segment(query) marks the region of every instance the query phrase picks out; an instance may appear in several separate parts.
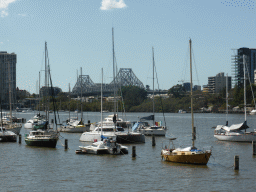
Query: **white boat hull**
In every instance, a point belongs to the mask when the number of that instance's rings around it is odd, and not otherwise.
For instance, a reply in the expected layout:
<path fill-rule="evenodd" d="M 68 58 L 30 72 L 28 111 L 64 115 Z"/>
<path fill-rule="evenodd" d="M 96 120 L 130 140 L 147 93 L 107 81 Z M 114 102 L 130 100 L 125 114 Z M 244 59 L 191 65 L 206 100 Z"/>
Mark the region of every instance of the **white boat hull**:
<path fill-rule="evenodd" d="M 88 125 L 84 125 L 86 126 L 63 126 L 59 128 L 58 127 L 58 131 L 62 132 L 71 133 L 81 133 L 90 131 L 90 126 Z"/>
<path fill-rule="evenodd" d="M 166 131 L 162 129 L 155 129 L 157 130 L 151 129 L 140 129 L 139 132 L 145 135 L 150 136 L 154 135 L 157 136 L 165 136 Z"/>
<path fill-rule="evenodd" d="M 33 123 L 25 123 L 24 126 L 25 129 L 32 129 L 33 127 Z"/>
<path fill-rule="evenodd" d="M 110 138 L 110 137 L 114 140 L 116 140 L 116 135 L 113 133 L 108 133 L 92 132 L 84 132 L 81 136 L 79 140 L 80 141 L 86 142 L 90 142 L 101 141 L 101 135 L 103 135 L 105 137 Z"/>
<path fill-rule="evenodd" d="M 214 137 L 221 141 L 227 141 L 242 142 L 249 142 L 256 141 L 256 135 L 254 134 L 247 134 L 231 135 L 219 134 L 215 134 Z"/>

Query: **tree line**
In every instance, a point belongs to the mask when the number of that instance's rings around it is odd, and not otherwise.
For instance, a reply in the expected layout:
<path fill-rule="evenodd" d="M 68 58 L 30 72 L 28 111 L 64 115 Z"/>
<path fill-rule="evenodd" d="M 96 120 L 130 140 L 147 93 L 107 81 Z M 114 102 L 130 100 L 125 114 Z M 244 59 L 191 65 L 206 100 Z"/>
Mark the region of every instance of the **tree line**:
<path fill-rule="evenodd" d="M 120 99 L 117 101 L 116 106 L 118 107 L 117 111 L 134 112 L 153 112 L 153 105 L 152 96 L 148 97 L 146 89 L 140 88 L 136 86 L 123 86 L 118 93 Z M 182 109 L 190 112 L 190 92 L 187 92 L 182 85 L 176 85 L 168 90 L 168 97 L 164 97 L 160 96 L 157 92 L 155 92 L 154 103 L 155 103 L 154 108 L 155 112 L 170 112 L 175 113 Z M 76 110 L 80 110 L 82 106 L 83 111 L 101 111 L 101 102 L 100 97 L 89 102 L 82 102 L 78 100 L 70 100 L 68 95 L 62 92 L 57 95 L 58 96 L 47 98 L 43 98 L 40 103 L 41 109 L 46 100 L 49 100 L 50 104 L 50 109 L 53 110 L 55 105 L 55 110 L 63 110 L 68 111 L 69 109 L 72 111 Z M 211 108 L 211 112 L 216 112 L 226 109 L 226 90 L 224 87 L 221 92 L 217 94 L 210 94 L 199 90 L 193 92 L 194 97 L 193 106 L 195 111 L 199 111 L 203 109 L 201 108 L 207 109 Z M 236 86 L 228 92 L 228 97 L 229 109 L 238 106 L 243 109 L 244 97 L 244 89 Z M 246 88 L 246 93 L 247 102 L 248 106 L 254 107 L 254 93 L 256 90 L 256 85 L 248 85 Z M 104 97 L 103 104 L 103 110 L 108 111 L 114 111 L 114 102 L 107 101 Z M 35 95 L 30 96 L 35 98 Z M 38 106 L 34 107 L 38 109 Z"/>

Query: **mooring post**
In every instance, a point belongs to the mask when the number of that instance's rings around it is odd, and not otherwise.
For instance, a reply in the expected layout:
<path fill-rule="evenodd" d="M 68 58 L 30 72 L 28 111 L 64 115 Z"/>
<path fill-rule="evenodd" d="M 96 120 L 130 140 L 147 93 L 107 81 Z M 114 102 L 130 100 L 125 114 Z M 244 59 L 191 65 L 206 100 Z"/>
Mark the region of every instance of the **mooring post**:
<path fill-rule="evenodd" d="M 252 141 L 253 151 L 253 155 L 256 155 L 256 142 Z"/>
<path fill-rule="evenodd" d="M 135 158 L 136 156 L 136 146 L 132 146 L 132 157 Z"/>
<path fill-rule="evenodd" d="M 21 144 L 21 134 L 19 134 L 19 144 Z"/>
<path fill-rule="evenodd" d="M 235 163 L 234 161 L 234 170 L 239 170 L 239 156 L 235 156 L 234 159 Z"/>
<path fill-rule="evenodd" d="M 65 139 L 65 150 L 69 149 L 68 148 L 68 139 Z"/>
<path fill-rule="evenodd" d="M 155 135 L 153 133 L 152 138 L 152 146 L 153 146 L 157 145 L 155 143 Z"/>

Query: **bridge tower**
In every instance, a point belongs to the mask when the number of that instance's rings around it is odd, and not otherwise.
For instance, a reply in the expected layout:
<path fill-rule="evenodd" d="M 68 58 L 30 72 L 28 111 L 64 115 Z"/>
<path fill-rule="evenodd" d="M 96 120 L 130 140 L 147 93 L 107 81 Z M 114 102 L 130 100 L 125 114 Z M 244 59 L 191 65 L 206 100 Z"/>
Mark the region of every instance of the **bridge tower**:
<path fill-rule="evenodd" d="M 72 93 L 75 94 L 80 95 L 81 93 L 81 88 L 82 90 L 82 94 L 83 94 L 96 91 L 97 87 L 95 83 L 93 82 L 89 76 L 90 75 L 79 75 L 79 76 L 75 85 L 73 89 L 72 88 Z"/>
<path fill-rule="evenodd" d="M 133 72 L 131 68 L 120 68 L 119 72 L 118 73 L 115 78 L 115 80 L 117 87 L 122 86 L 128 86 L 130 85 L 139 87 L 144 89 L 144 85 L 143 84 L 136 76 Z M 114 81 L 114 79 L 110 84 L 111 87 L 113 87 Z"/>

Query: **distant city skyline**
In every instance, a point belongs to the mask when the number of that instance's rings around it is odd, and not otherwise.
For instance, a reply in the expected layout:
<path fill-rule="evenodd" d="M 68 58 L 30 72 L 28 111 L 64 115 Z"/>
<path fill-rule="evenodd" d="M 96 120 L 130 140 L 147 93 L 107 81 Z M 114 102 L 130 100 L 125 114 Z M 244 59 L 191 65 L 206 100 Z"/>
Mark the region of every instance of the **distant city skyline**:
<path fill-rule="evenodd" d="M 192 40 L 194 75 L 194 85 L 207 85 L 208 77 L 223 72 L 231 75 L 231 58 L 234 53 L 233 49 L 238 49 L 242 47 L 256 48 L 254 35 L 255 27 L 256 2 L 248 0 L 235 1 L 231 0 L 218 0 L 214 1 L 194 0 L 168 1 L 170 0 L 156 1 L 98 0 L 90 1 L 76 0 L 50 1 L 0 0 L 0 7 L 1 32 L 0 41 L 0 51 L 17 54 L 17 86 L 32 93 L 36 93 L 39 71 L 44 70 L 44 43 L 47 42 L 53 86 L 58 87 L 67 93 L 69 84 L 74 88 L 77 78 L 77 72 L 82 66 L 84 75 L 89 75 L 93 82 L 101 82 L 101 67 L 104 71 L 104 83 L 109 83 L 113 80 L 112 53 L 112 27 L 114 27 L 115 54 L 118 68 L 131 68 L 144 85 L 152 86 L 152 47 L 154 47 L 155 57 L 155 62 L 159 85 L 159 89 L 168 89 L 182 82 L 189 82 L 189 71 L 188 40 Z M 42 74 L 41 82 L 45 81 Z"/>

